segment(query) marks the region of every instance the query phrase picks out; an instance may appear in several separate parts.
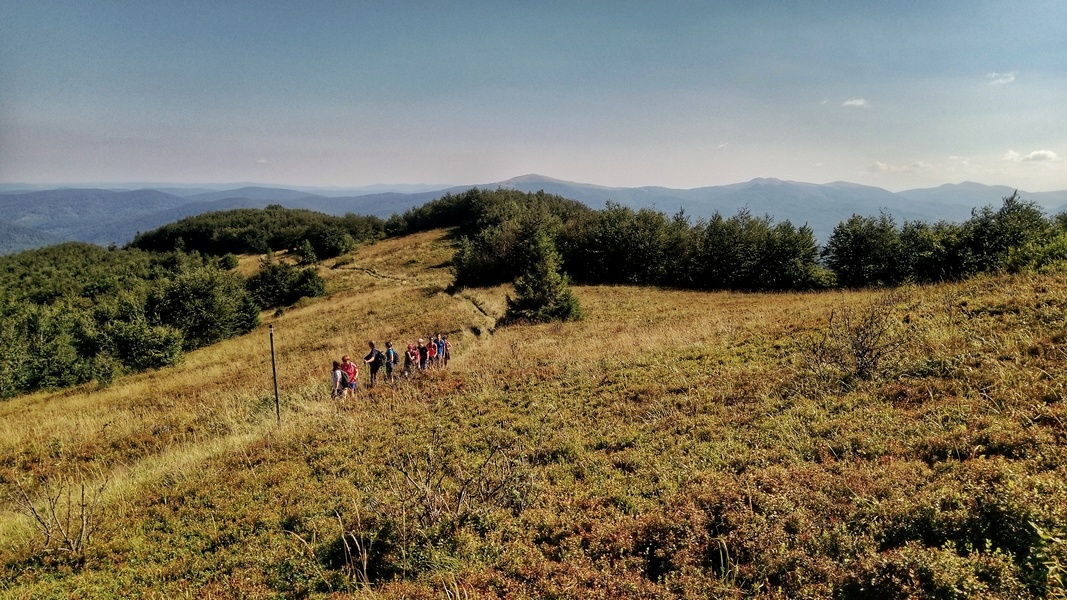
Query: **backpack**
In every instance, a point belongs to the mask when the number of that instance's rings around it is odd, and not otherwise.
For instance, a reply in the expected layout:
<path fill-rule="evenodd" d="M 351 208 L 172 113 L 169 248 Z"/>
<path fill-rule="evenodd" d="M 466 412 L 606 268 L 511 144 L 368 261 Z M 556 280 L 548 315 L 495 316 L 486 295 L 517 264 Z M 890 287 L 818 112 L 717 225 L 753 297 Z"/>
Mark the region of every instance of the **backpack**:
<path fill-rule="evenodd" d="M 386 349 L 386 365 L 392 364 L 393 366 L 399 362 L 398 354 L 396 352 L 393 348 Z"/>
<path fill-rule="evenodd" d="M 342 370 L 341 373 L 341 378 L 340 382 L 342 387 L 346 388 L 350 386 L 350 381 L 349 376 L 346 372 Z"/>

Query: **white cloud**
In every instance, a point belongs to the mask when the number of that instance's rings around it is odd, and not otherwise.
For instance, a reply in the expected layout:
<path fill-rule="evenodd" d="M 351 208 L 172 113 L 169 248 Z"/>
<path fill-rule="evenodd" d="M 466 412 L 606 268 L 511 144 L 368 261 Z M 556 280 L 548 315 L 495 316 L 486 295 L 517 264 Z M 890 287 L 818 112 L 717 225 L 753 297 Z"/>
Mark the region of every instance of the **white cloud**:
<path fill-rule="evenodd" d="M 867 172 L 873 174 L 912 173 L 923 173 L 928 172 L 934 169 L 933 165 L 922 161 L 917 161 L 904 165 L 895 165 L 876 160 L 874 164 L 867 168 Z"/>
<path fill-rule="evenodd" d="M 716 146 L 716 149 L 723 149 L 727 147 L 729 145 L 727 141 Z"/>
<path fill-rule="evenodd" d="M 1002 85 L 1014 82 L 1016 72 L 1012 71 L 1007 73 L 991 72 L 987 73 L 987 80 L 989 85 Z"/>
<path fill-rule="evenodd" d="M 1022 161 L 1056 161 L 1060 159 L 1055 152 L 1048 150 L 1038 150 L 1030 153 L 1023 157 Z"/>
<path fill-rule="evenodd" d="M 1004 154 L 1003 160 L 1017 162 L 1052 162 L 1060 160 L 1060 157 L 1054 152 L 1050 150 L 1039 150 L 1033 151 L 1025 155 L 1023 155 L 1013 150 L 1010 150 Z"/>
<path fill-rule="evenodd" d="M 841 105 L 844 107 L 870 108 L 871 106 L 867 100 L 862 98 L 852 98 L 846 101 Z"/>

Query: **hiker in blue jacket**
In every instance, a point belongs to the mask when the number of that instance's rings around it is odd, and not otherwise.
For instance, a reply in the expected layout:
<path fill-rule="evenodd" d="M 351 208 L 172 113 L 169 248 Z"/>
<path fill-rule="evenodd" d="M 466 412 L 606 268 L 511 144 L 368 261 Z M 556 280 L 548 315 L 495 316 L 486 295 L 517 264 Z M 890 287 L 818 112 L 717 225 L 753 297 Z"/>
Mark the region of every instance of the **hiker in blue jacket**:
<path fill-rule="evenodd" d="M 394 369 L 399 361 L 399 355 L 393 348 L 391 341 L 386 341 L 386 350 L 384 353 L 384 363 L 386 370 L 387 379 L 390 381 L 394 381 Z"/>

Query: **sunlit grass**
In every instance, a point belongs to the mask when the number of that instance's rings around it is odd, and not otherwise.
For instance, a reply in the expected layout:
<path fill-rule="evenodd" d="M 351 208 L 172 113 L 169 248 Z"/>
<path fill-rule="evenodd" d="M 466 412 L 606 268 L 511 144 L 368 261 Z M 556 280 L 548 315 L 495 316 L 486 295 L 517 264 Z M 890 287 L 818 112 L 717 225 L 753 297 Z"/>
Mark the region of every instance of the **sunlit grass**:
<path fill-rule="evenodd" d="M 5 588 L 27 596 L 121 596 L 132 590 L 169 596 L 324 596 L 338 592 L 389 597 L 433 597 L 462 592 L 472 596 L 823 597 L 918 559 L 938 564 L 938 575 L 989 591 L 994 584 L 973 579 L 983 568 L 1016 582 L 1038 558 L 1027 520 L 1051 529 L 1067 520 L 1067 413 L 1063 387 L 1067 369 L 1067 277 L 1060 275 L 991 277 L 963 283 L 905 288 L 886 316 L 907 339 L 869 379 L 809 366 L 803 343 L 826 329 L 832 315 L 864 310 L 883 296 L 877 291 L 782 294 L 707 293 L 634 287 L 575 287 L 587 319 L 578 322 L 495 328 L 509 287 L 448 292 L 452 243 L 439 231 L 374 244 L 319 266 L 332 295 L 264 316 L 259 330 L 190 354 L 177 366 L 120 379 L 105 390 L 90 385 L 0 402 L 1 546 Z M 23 576 L 28 520 L 11 505 L 12 478 L 41 486 L 64 477 L 108 482 L 106 531 L 81 571 L 56 563 Z M 439 332 L 449 335 L 455 349 L 449 369 L 369 390 L 363 368 L 360 394 L 344 403 L 328 398 L 329 365 L 346 352 L 360 361 L 370 340 L 398 347 Z M 372 544 L 370 587 L 336 561 L 344 531 Z M 267 328 L 274 326 L 282 413 L 276 424 Z M 405 464 L 441 470 L 422 488 L 401 476 Z M 984 537 L 1021 557 L 1019 566 L 993 552 L 966 550 Z M 979 531 L 990 513 L 1004 526 Z M 1007 583 L 986 595 L 1011 597 Z M 470 496 L 456 496 L 468 480 Z"/>

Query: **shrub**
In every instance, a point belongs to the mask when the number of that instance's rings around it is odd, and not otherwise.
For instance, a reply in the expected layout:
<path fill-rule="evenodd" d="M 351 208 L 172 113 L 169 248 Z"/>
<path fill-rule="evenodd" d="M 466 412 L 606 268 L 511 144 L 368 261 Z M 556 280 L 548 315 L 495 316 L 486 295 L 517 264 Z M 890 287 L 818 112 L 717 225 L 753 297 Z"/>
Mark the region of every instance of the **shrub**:
<path fill-rule="evenodd" d="M 232 270 L 238 267 L 239 263 L 238 259 L 233 253 L 228 253 L 219 258 L 219 267 L 225 270 Z"/>
<path fill-rule="evenodd" d="M 503 323 L 522 321 L 530 322 L 565 321 L 577 320 L 582 318 L 581 308 L 577 299 L 567 285 L 566 277 L 559 273 L 559 255 L 552 241 L 542 229 L 536 229 L 524 250 L 522 259 L 525 264 L 524 270 L 515 282 L 516 297 L 507 296 L 507 309 L 502 319 Z M 530 233 L 530 227 L 525 230 Z"/>
<path fill-rule="evenodd" d="M 102 511 L 101 500 L 102 494 L 108 483 L 107 479 L 93 488 L 83 480 L 76 482 L 69 478 L 56 482 L 46 482 L 41 489 L 43 498 L 39 502 L 34 500 L 20 481 L 15 480 L 14 506 L 33 523 L 37 536 L 29 542 L 31 553 L 39 555 L 51 555 L 68 560 L 77 566 L 81 566 L 106 513 Z"/>
<path fill-rule="evenodd" d="M 181 331 L 167 325 L 153 326 L 142 320 L 132 322 L 118 321 L 109 324 L 103 333 L 109 341 L 112 352 L 125 366 L 137 371 L 175 364 L 181 360 L 183 335 Z"/>
<path fill-rule="evenodd" d="M 162 285 L 150 294 L 146 307 L 146 313 L 154 324 L 174 327 L 181 331 L 184 339 L 183 348 L 190 351 L 233 336 L 251 331 L 258 323 L 258 309 L 249 299 L 241 278 L 237 275 L 209 268 L 201 268 L 183 273 Z"/>
<path fill-rule="evenodd" d="M 304 265 L 310 265 L 318 262 L 318 257 L 310 241 L 306 239 L 294 250 L 299 259 L 299 264 Z"/>
<path fill-rule="evenodd" d="M 835 598 L 881 598 L 888 599 L 925 598 L 951 600 L 980 597 L 1019 598 L 1026 596 L 1026 590 L 1017 577 L 1017 571 L 1009 555 L 999 552 L 961 556 L 949 549 L 932 548 L 916 543 L 910 543 L 900 548 L 872 556 L 864 557 L 836 592 Z"/>
<path fill-rule="evenodd" d="M 275 261 L 269 257 L 261 267 L 260 271 L 247 280 L 247 289 L 253 301 L 263 308 L 270 308 L 290 305 L 303 297 L 317 297 L 325 295 L 325 281 L 311 268 L 300 269 L 288 264 Z"/>
<path fill-rule="evenodd" d="M 872 300 L 861 312 L 847 306 L 831 310 L 825 329 L 799 341 L 798 346 L 802 359 L 809 370 L 823 377 L 835 374 L 863 379 L 868 379 L 880 372 L 884 364 L 892 359 L 907 341 L 907 333 L 893 314 L 894 307 L 904 301 L 903 292 L 894 289 Z"/>

